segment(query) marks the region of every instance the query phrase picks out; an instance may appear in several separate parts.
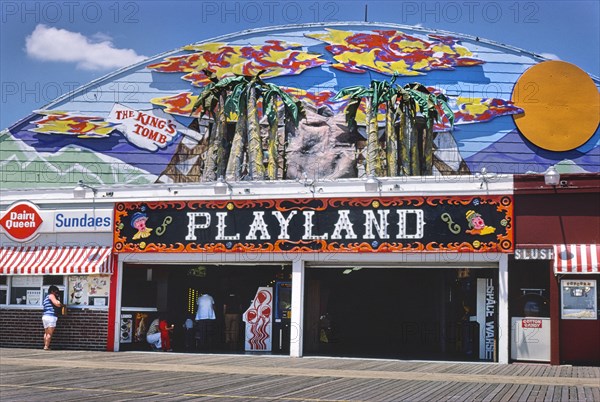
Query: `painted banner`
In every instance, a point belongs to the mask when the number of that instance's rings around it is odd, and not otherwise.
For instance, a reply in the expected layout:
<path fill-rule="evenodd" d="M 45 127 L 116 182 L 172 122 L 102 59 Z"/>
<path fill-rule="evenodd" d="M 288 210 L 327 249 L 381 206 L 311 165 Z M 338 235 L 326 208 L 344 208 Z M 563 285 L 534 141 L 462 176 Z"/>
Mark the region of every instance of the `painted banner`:
<path fill-rule="evenodd" d="M 178 133 L 186 135 L 190 135 L 195 138 L 200 135 L 177 122 L 173 117 L 166 113 L 162 109 L 140 110 L 135 110 L 119 104 L 114 105 L 109 115 L 108 120 L 116 125 L 118 130 L 122 132 L 128 141 L 136 146 L 153 152 L 165 148 L 174 141 Z"/>
<path fill-rule="evenodd" d="M 245 328 L 245 351 L 271 351 L 272 345 L 273 288 L 269 287 L 259 287 L 252 303 L 243 315 L 243 321 L 246 323 Z"/>
<path fill-rule="evenodd" d="M 114 248 L 116 252 L 378 252 L 419 251 L 490 252 L 513 252 L 513 202 L 510 196 L 424 197 L 280 199 L 276 200 L 217 200 L 117 203 L 115 209 Z"/>

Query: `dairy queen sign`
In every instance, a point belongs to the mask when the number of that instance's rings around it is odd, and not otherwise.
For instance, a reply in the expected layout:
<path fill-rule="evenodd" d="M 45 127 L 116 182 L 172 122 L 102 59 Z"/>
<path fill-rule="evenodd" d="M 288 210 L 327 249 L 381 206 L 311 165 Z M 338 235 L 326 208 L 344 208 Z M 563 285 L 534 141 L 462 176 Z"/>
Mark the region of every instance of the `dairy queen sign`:
<path fill-rule="evenodd" d="M 12 205 L 4 214 L 0 219 L 0 225 L 3 229 L 6 235 L 11 239 L 18 242 L 24 242 L 32 240 L 39 234 L 39 229 L 42 224 L 43 220 L 40 215 L 39 209 L 32 203 L 25 201 L 21 201 Z"/>

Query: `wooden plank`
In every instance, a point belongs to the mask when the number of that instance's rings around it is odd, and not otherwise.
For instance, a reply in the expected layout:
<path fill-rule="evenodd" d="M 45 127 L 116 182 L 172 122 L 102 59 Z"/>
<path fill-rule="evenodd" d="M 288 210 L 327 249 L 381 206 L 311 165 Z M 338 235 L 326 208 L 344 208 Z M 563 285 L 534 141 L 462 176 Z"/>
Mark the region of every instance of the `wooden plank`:
<path fill-rule="evenodd" d="M 213 400 L 227 399 L 270 400 L 375 400 L 379 401 L 420 400 L 486 401 L 513 400 L 525 401 L 600 400 L 599 387 L 582 386 L 543 385 L 535 379 L 557 378 L 557 383 L 569 384 L 568 379 L 598 379 L 600 371 L 597 367 L 574 367 L 525 364 L 506 365 L 434 362 L 415 362 L 317 358 L 293 359 L 262 356 L 199 355 L 137 353 L 121 353 L 14 351 L 0 349 L 3 363 L 0 367 L 0 392 L 4 400 L 36 400 L 41 395 L 59 395 L 66 400 L 88 399 L 111 400 L 134 399 Z M 213 371 L 194 370 L 194 366 L 218 369 Z M 83 359 L 95 363 L 76 366 Z M 453 381 L 439 381 L 445 375 Z M 474 375 L 479 377 L 481 382 L 473 382 Z M 504 383 L 497 383 L 497 376 L 501 376 Z M 270 370 L 255 371 L 259 367 Z M 339 371 L 340 377 L 333 375 Z"/>
<path fill-rule="evenodd" d="M 473 400 L 477 400 L 479 401 L 488 396 L 493 390 L 497 388 L 497 384 L 489 384 L 485 383 L 487 384 L 481 384 L 484 385 L 477 390 L 477 391 L 472 393 Z"/>
<path fill-rule="evenodd" d="M 512 384 L 506 391 L 502 396 L 500 400 L 502 402 L 506 402 L 512 400 L 514 395 L 518 390 L 520 386 L 516 384 Z"/>
<path fill-rule="evenodd" d="M 512 397 L 513 400 L 523 401 L 528 399 L 533 388 L 533 385 L 524 385 L 526 386 L 521 385 Z"/>

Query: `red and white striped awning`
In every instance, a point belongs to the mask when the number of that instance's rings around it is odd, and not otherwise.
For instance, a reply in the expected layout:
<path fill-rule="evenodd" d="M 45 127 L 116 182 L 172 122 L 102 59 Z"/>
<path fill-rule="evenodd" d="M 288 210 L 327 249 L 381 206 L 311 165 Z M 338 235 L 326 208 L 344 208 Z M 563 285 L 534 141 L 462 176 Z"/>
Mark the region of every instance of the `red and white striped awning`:
<path fill-rule="evenodd" d="M 599 267 L 600 253 L 600 245 L 596 244 L 585 244 L 581 245 L 554 245 L 554 270 L 555 274 L 596 274 L 600 273 Z"/>
<path fill-rule="evenodd" d="M 112 267 L 110 263 L 111 247 L 1 247 L 0 252 L 0 275 L 59 275 L 112 274 Z"/>

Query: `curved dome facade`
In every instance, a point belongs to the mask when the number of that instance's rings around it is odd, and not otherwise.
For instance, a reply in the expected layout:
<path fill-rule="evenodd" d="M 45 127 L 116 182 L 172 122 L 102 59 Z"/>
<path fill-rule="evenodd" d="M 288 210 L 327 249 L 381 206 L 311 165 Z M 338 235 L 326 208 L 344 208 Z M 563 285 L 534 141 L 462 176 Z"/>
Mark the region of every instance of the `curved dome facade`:
<path fill-rule="evenodd" d="M 471 37 L 387 23 L 335 23 L 275 27 L 241 32 L 189 45 L 157 56 L 97 80 L 57 100 L 19 122 L 2 135 L 0 157 L 7 173 L 4 188 L 43 187 L 75 183 L 79 180 L 100 184 L 139 184 L 207 181 L 205 173 L 207 143 L 214 125 L 210 117 L 198 120 L 191 107 L 210 80 L 203 70 L 211 70 L 219 79 L 237 75 L 255 75 L 261 71 L 263 81 L 280 87 L 302 103 L 307 115 L 293 131 L 279 124 L 278 179 L 314 178 L 327 179 L 364 176 L 365 133 L 364 102 L 357 113 L 357 129 L 349 129 L 344 114 L 349 100 L 334 98 L 344 88 L 369 85 L 373 80 L 403 85 L 418 82 L 432 93 L 446 95 L 455 122 L 440 117 L 433 128 L 433 149 L 428 152 L 433 161 L 432 174 L 470 174 L 485 168 L 490 172 L 512 174 L 543 171 L 557 163 L 563 172 L 600 172 L 600 133 L 598 129 L 599 81 L 566 62 L 548 61 L 527 52 Z M 223 144 L 226 158 L 232 158 L 231 146 L 237 118 L 232 112 Z M 269 128 L 258 104 L 265 162 L 270 151 L 266 146 Z M 379 114 L 380 140 L 383 147 L 384 108 Z M 565 88 L 580 88 L 575 96 Z"/>

